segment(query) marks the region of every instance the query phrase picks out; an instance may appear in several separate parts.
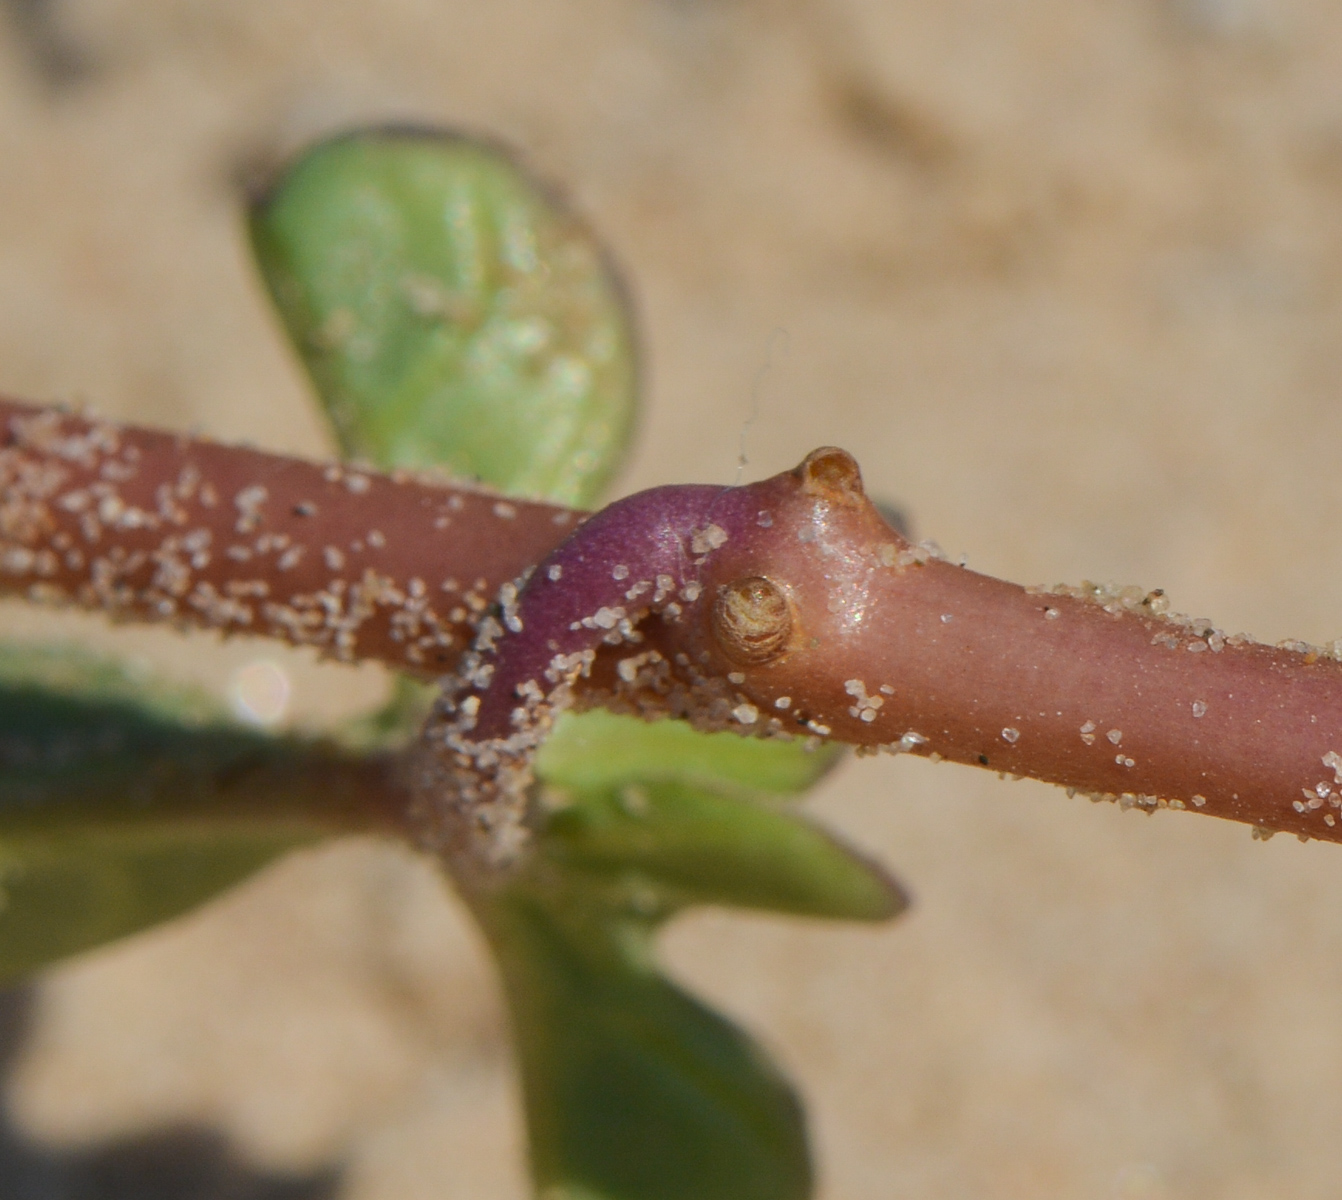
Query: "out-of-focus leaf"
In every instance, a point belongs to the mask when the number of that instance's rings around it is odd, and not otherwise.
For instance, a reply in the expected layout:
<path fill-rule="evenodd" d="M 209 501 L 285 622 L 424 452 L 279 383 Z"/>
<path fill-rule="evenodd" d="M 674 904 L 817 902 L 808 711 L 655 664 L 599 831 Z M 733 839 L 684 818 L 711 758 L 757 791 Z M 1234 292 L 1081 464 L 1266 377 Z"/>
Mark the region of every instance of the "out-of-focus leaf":
<path fill-rule="evenodd" d="M 810 1192 L 811 1176 L 800 1100 L 766 1055 L 740 1030 L 672 985 L 652 966 L 649 920 L 592 899 L 588 888 L 519 888 L 491 902 L 483 919 L 496 946 L 507 947 L 500 959 L 509 996 L 526 1099 L 533 1171 L 540 1195 L 564 1200 L 803 1200 Z"/>
<path fill-rule="evenodd" d="M 252 209 L 251 236 L 264 279 L 348 454 L 385 467 L 441 467 L 509 491 L 585 506 L 598 497 L 628 441 L 636 398 L 635 354 L 627 300 L 591 232 L 495 145 L 452 134 L 390 129 L 351 133 L 319 144 L 299 157 Z"/>
<path fill-rule="evenodd" d="M 562 721 L 537 766 L 549 810 L 535 832 L 535 854 L 525 874 L 476 904 L 505 978 L 526 1097 L 533 1173 L 545 1200 L 802 1200 L 810 1194 L 811 1174 L 801 1102 L 769 1058 L 747 1035 L 673 985 L 657 970 L 652 940 L 657 925 L 692 904 L 726 904 L 813 916 L 880 921 L 896 914 L 906 902 L 897 885 L 876 866 L 757 791 L 764 779 L 780 792 L 802 790 L 827 764 L 793 745 L 697 734 L 673 721 L 651 725 L 601 712 Z"/>
<path fill-rule="evenodd" d="M 285 850 L 360 823 L 355 812 L 368 798 L 359 792 L 362 765 L 335 744 L 267 734 L 232 722 L 204 694 L 155 686 L 154 681 L 72 648 L 0 645 L 0 982 L 77 951 L 128 934 L 183 912 L 243 878 Z"/>
<path fill-rule="evenodd" d="M 256 820 L 250 829 L 226 822 L 187 824 L 164 822 L 138 827 L 86 827 L 70 833 L 0 832 L 0 984 L 78 952 L 139 931 L 187 911 L 247 877 L 280 854 L 322 835 L 319 829 L 288 828 Z"/>

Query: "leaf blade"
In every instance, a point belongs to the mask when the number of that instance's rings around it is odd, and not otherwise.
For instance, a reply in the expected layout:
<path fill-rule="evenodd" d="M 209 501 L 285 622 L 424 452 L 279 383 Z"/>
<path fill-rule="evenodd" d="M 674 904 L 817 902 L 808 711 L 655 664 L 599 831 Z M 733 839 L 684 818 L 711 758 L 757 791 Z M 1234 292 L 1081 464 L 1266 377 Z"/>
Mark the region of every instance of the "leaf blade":
<path fill-rule="evenodd" d="M 551 815 L 538 836 L 539 854 L 569 871 L 610 879 L 632 876 L 656 893 L 659 907 L 671 911 L 693 904 L 714 904 L 833 919 L 883 921 L 898 915 L 908 904 L 902 889 L 880 867 L 798 815 L 758 801 L 676 781 L 663 781 L 583 793 L 570 805 Z"/>
<path fill-rule="evenodd" d="M 543 1194 L 598 1200 L 799 1200 L 810 1194 L 811 1175 L 801 1103 L 787 1081 L 748 1035 L 671 984 L 651 966 L 647 923 L 622 918 L 562 887 L 556 894 L 523 890 L 494 900 L 482 917 L 499 957 L 510 1002 L 526 1100 L 534 1177 Z"/>
<path fill-rule="evenodd" d="M 603 251 L 579 220 L 496 146 L 458 135 L 417 130 L 365 130 L 329 139 L 304 153 L 252 208 L 250 225 L 255 255 L 268 289 L 348 455 L 366 458 L 384 467 L 441 468 L 515 492 L 583 506 L 598 497 L 622 456 L 632 430 L 637 388 L 636 352 L 627 298 Z"/>

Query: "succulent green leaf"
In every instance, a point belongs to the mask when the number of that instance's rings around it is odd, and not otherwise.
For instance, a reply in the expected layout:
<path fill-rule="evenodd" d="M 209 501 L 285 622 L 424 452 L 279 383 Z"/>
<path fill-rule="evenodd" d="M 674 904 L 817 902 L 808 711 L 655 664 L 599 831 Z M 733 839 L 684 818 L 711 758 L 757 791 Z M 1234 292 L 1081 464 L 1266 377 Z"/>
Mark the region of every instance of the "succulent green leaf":
<path fill-rule="evenodd" d="M 524 1087 L 533 1171 L 539 1194 L 553 1200 L 800 1200 L 810 1195 L 811 1173 L 801 1102 L 771 1060 L 746 1034 L 666 980 L 657 967 L 652 939 L 658 925 L 690 904 L 718 903 L 815 916 L 881 921 L 897 913 L 906 901 L 884 872 L 797 816 L 739 787 L 740 778 L 758 779 L 758 763 L 728 759 L 737 779 L 711 787 L 686 780 L 713 773 L 712 738 L 692 734 L 685 754 L 654 740 L 677 723 L 649 726 L 604 714 L 585 714 L 557 732 L 561 744 L 540 773 L 550 810 L 535 832 L 535 853 L 523 875 L 475 902 L 505 979 Z M 649 753 L 595 767 L 605 748 L 642 731 L 655 734 Z M 804 758 L 769 777 L 796 789 L 819 767 Z M 592 741 L 580 742 L 591 720 Z"/>
<path fill-rule="evenodd" d="M 73 953 L 176 916 L 245 877 L 283 851 L 341 829 L 354 798 L 344 780 L 352 760 L 336 745 L 278 736 L 234 724 L 203 694 L 157 686 L 149 678 L 71 648 L 0 645 L 0 982 Z"/>
<path fill-rule="evenodd" d="M 664 902 L 735 905 L 838 919 L 883 920 L 896 915 L 906 903 L 896 883 L 877 866 L 772 798 L 804 792 L 835 763 L 843 748 L 745 738 L 732 733 L 703 734 L 676 720 L 648 723 L 637 718 L 597 710 L 562 716 L 537 756 L 536 771 L 552 809 L 537 837 L 543 857 L 572 871 L 620 875 L 630 873 L 667 890 Z"/>
<path fill-rule="evenodd" d="M 894 917 L 907 903 L 900 889 L 882 870 L 801 817 L 750 799 L 679 782 L 652 782 L 591 791 L 548 817 L 539 840 L 545 860 L 591 878 L 598 888 L 605 880 L 635 881 L 662 912 L 691 904 L 720 904 L 827 918 L 880 921 Z"/>
<path fill-rule="evenodd" d="M 810 1194 L 811 1178 L 801 1106 L 791 1087 L 757 1046 L 737 1028 L 678 989 L 651 967 L 650 923 L 592 899 L 585 888 L 520 889 L 490 901 L 482 917 L 496 947 L 510 1001 L 525 1093 L 533 1173 L 540 1195 L 557 1200 L 801 1200 Z"/>
<path fill-rule="evenodd" d="M 593 503 L 616 466 L 630 435 L 636 398 L 635 352 L 628 303 L 608 261 L 586 227 L 499 147 L 446 133 L 388 128 L 352 133 L 318 144 L 298 158 L 251 210 L 251 234 L 261 273 L 347 454 L 385 467 L 440 468 L 514 492 L 581 506 Z"/>

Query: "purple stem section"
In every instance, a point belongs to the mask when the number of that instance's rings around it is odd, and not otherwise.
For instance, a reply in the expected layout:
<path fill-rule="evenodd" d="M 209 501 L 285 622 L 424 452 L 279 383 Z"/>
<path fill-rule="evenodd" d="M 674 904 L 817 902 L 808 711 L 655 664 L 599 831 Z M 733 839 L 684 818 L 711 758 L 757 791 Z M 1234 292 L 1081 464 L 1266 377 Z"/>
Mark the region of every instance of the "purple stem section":
<path fill-rule="evenodd" d="M 778 480 L 735 488 L 704 485 L 665 486 L 632 496 L 597 513 L 518 585 L 504 586 L 498 611 L 482 619 L 473 651 L 467 654 L 425 731 L 420 810 L 427 839 L 455 861 L 473 857 L 495 866 L 512 861 L 523 846 L 531 759 L 559 712 L 575 703 L 578 682 L 591 674 L 601 652 L 615 658 L 616 689 L 602 701 L 660 715 L 688 715 L 693 707 L 681 677 L 692 664 L 684 653 L 674 663 L 649 642 L 641 623 L 658 618 L 673 641 L 677 626 L 698 616 L 707 592 L 704 567 L 723 545 L 745 543 L 773 524 L 769 509 Z"/>

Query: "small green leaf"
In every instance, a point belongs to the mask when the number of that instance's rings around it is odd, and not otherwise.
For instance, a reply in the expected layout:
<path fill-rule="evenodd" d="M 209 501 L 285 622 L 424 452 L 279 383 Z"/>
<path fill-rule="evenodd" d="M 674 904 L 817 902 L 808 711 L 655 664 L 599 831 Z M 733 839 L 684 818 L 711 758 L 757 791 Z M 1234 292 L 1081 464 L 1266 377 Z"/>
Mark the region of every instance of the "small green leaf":
<path fill-rule="evenodd" d="M 811 1179 L 801 1104 L 785 1079 L 746 1034 L 672 985 L 651 966 L 650 924 L 592 901 L 585 889 L 560 886 L 554 890 L 518 888 L 490 901 L 481 916 L 496 948 L 508 991 L 525 1093 L 533 1173 L 541 1195 L 586 1200 L 800 1200 L 809 1195 Z"/>
<path fill-rule="evenodd" d="M 880 921 L 896 916 L 907 904 L 898 886 L 878 867 L 795 814 L 719 791 L 675 782 L 654 782 L 586 792 L 574 803 L 550 815 L 537 838 L 543 857 L 572 871 L 637 881 L 666 912 L 690 904 L 719 904 L 838 919 Z"/>
<path fill-rule="evenodd" d="M 542 773 L 546 800 L 563 805 L 541 819 L 528 869 L 500 891 L 476 898 L 476 909 L 493 945 L 509 998 L 527 1109 L 533 1175 L 545 1200 L 802 1200 L 811 1194 L 811 1172 L 801 1102 L 768 1056 L 741 1031 L 676 987 L 659 972 L 652 942 L 657 925 L 693 903 L 729 904 L 814 916 L 880 921 L 896 914 L 906 902 L 898 887 L 877 867 L 775 803 L 740 794 L 740 779 L 759 779 L 758 761 L 728 759 L 735 781 L 711 787 L 685 780 L 713 773 L 715 740 L 673 723 L 653 726 L 589 712 L 556 735 L 567 740 Z M 627 735 L 654 734 L 650 758 L 628 757 L 599 769 L 592 762 Z M 769 777 L 799 788 L 816 763 L 802 758 Z M 655 744 L 665 730 L 690 733 L 684 756 L 673 753 L 678 742 Z M 786 745 L 757 743 L 772 754 Z M 649 763 L 665 777 L 649 780 Z M 593 737 L 581 742 L 590 720 Z"/>
<path fill-rule="evenodd" d="M 680 721 L 645 722 L 637 718 L 597 710 L 563 715 L 537 756 L 536 771 L 553 809 L 537 837 L 542 856 L 573 871 L 631 873 L 673 889 L 677 904 L 701 903 L 734 905 L 839 919 L 882 920 L 896 915 L 906 903 L 897 885 L 882 870 L 800 816 L 764 799 L 803 792 L 834 764 L 843 747 L 744 738 L 732 733 L 702 734 Z"/>
<path fill-rule="evenodd" d="M 319 144 L 302 155 L 253 208 L 250 233 L 265 281 L 347 453 L 385 467 L 440 468 L 507 490 L 580 506 L 596 500 L 630 437 L 636 394 L 635 353 L 626 297 L 591 233 L 495 145 L 452 134 L 393 129 L 355 132 Z"/>

